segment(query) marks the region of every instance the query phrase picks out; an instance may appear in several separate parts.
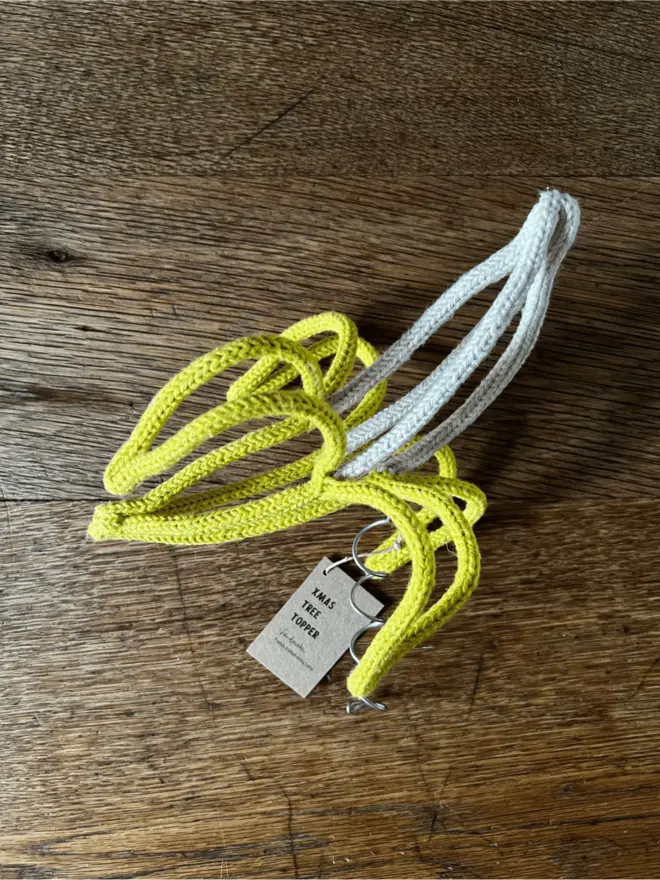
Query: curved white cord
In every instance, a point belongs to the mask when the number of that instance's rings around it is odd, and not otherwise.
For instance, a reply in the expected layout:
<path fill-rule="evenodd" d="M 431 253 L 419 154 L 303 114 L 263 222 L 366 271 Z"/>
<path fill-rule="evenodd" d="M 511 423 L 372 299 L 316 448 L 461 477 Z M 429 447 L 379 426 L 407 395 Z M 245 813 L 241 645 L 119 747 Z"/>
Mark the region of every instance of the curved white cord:
<path fill-rule="evenodd" d="M 490 405 L 517 373 L 534 346 L 544 319 L 554 278 L 576 235 L 579 224 L 579 206 L 571 196 L 553 190 L 542 193 L 516 237 L 504 248 L 464 275 L 433 303 L 413 326 L 370 367 L 349 383 L 329 400 L 339 413 L 350 407 L 368 391 L 397 369 L 473 296 L 508 275 L 508 279 L 487 312 L 458 345 L 430 375 L 400 400 L 383 410 L 348 434 L 348 452 L 353 452 L 366 444 L 366 448 L 336 472 L 339 477 L 357 478 L 375 469 L 403 473 L 419 466 L 466 428 Z M 517 314 L 521 314 L 517 329 L 503 354 L 466 402 L 430 433 L 403 452 L 396 452 L 417 435 L 490 353 Z"/>

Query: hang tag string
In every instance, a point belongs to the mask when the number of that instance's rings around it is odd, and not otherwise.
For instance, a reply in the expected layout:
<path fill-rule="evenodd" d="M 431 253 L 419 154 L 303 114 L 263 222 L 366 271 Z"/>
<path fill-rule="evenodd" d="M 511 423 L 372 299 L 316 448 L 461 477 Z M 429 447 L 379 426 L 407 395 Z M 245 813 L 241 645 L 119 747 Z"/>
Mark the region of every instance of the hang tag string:
<path fill-rule="evenodd" d="M 556 191 L 542 193 L 516 237 L 504 248 L 464 275 L 434 302 L 413 326 L 373 364 L 332 395 L 329 402 L 339 413 L 351 406 L 380 381 L 389 377 L 471 298 L 508 275 L 507 281 L 482 319 L 430 375 L 405 396 L 348 432 L 347 453 L 362 450 L 337 470 L 338 477 L 357 478 L 375 469 L 402 473 L 420 466 L 437 450 L 460 434 L 484 411 L 511 381 L 533 348 L 545 317 L 554 278 L 577 233 L 579 222 L 579 206 L 574 198 Z M 489 373 L 464 404 L 439 426 L 404 451 L 399 451 L 420 432 L 485 359 L 519 312 L 521 319 L 511 341 Z"/>

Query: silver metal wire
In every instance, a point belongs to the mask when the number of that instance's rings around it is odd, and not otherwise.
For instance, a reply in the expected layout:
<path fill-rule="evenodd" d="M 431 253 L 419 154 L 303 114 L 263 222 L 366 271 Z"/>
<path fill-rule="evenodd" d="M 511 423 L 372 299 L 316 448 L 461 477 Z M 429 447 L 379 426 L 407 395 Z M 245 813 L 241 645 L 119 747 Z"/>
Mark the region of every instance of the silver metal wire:
<path fill-rule="evenodd" d="M 377 527 L 390 524 L 389 517 L 375 521 L 360 529 L 353 540 L 351 557 L 356 566 L 361 570 L 362 574 L 352 587 L 349 599 L 352 609 L 367 620 L 367 624 L 356 633 L 352 639 L 349 648 L 351 656 L 357 666 L 361 659 L 357 652 L 356 643 L 363 634 L 370 630 L 378 630 L 384 625 L 385 621 L 366 612 L 357 605 L 355 598 L 356 591 L 363 583 L 374 578 L 383 578 L 387 576 L 386 572 L 375 571 L 364 564 L 360 558 L 359 549 L 359 542 L 364 534 Z M 387 711 L 387 705 L 381 702 L 372 700 L 367 697 L 351 698 L 346 707 L 346 713 L 351 714 L 356 714 L 367 708 L 381 712 Z M 391 547 L 379 552 L 390 552 L 400 548 L 400 542 L 398 538 L 396 543 Z M 370 556 L 374 553 L 365 555 Z"/>
<path fill-rule="evenodd" d="M 350 654 L 356 665 L 360 662 L 361 658 L 356 651 L 356 644 L 359 638 L 366 632 L 370 630 L 379 630 L 384 624 L 384 620 L 372 620 L 355 634 L 351 641 L 349 648 Z"/>
<path fill-rule="evenodd" d="M 362 697 L 360 698 L 354 698 L 347 704 L 346 709 L 347 714 L 357 714 L 365 708 L 369 708 L 381 712 L 387 711 L 387 705 L 378 701 L 373 701 L 366 697 Z"/>
<path fill-rule="evenodd" d="M 357 555 L 364 558 L 391 553 L 400 550 L 403 544 L 403 540 L 401 535 L 398 535 L 394 543 L 390 546 L 383 549 L 365 552 Z M 354 559 L 352 554 L 329 564 L 324 570 L 324 574 L 327 574 L 334 569 L 343 565 Z M 362 565 L 359 569 L 363 570 Z"/>
<path fill-rule="evenodd" d="M 347 714 L 356 714 L 366 708 L 369 708 L 381 712 L 387 711 L 387 705 L 381 702 L 372 700 L 367 697 L 352 698 L 348 703 L 346 707 Z M 370 630 L 379 629 L 384 625 L 384 620 L 373 618 L 368 624 L 356 633 L 351 641 L 349 649 L 351 656 L 357 665 L 361 659 L 356 650 L 356 644 L 359 638 L 366 632 Z M 365 614 L 361 610 L 360 614 Z"/>
<path fill-rule="evenodd" d="M 352 545 L 352 557 L 354 562 L 363 573 L 371 578 L 383 578 L 387 576 L 387 572 L 379 572 L 369 568 L 362 562 L 358 551 L 360 539 L 368 532 L 377 527 L 390 524 L 390 519 L 388 517 L 375 521 L 363 527 L 354 537 Z"/>
<path fill-rule="evenodd" d="M 371 575 L 362 575 L 353 585 L 350 594 L 349 599 L 351 606 L 355 612 L 363 616 L 373 623 L 378 621 L 382 627 L 385 621 L 376 616 L 370 614 L 358 606 L 355 600 L 355 594 L 357 590 L 362 584 L 371 579 Z"/>

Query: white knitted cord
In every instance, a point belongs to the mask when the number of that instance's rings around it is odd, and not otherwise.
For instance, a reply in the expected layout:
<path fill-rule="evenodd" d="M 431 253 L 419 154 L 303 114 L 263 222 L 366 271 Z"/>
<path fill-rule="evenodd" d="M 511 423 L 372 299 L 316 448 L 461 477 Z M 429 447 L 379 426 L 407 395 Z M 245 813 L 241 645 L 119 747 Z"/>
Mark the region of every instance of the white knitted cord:
<path fill-rule="evenodd" d="M 354 405 L 364 394 L 397 369 L 473 296 L 509 275 L 507 281 L 487 312 L 461 342 L 427 378 L 400 400 L 383 410 L 348 434 L 348 451 L 352 452 L 368 444 L 365 449 L 336 472 L 339 477 L 357 478 L 375 469 L 403 473 L 419 466 L 466 428 L 490 405 L 517 373 L 535 344 L 544 319 L 554 278 L 576 235 L 579 224 L 579 206 L 573 198 L 555 191 L 543 192 L 517 236 L 505 247 L 463 276 L 433 303 L 413 326 L 371 366 L 334 395 L 329 401 L 339 413 Z M 519 313 L 520 321 L 510 343 L 491 370 L 465 403 L 429 434 L 403 452 L 396 452 L 416 436 L 484 360 Z"/>
<path fill-rule="evenodd" d="M 390 470 L 394 473 L 404 473 L 419 467 L 432 456 L 434 452 L 448 444 L 474 422 L 483 411 L 493 402 L 512 380 L 535 346 L 549 305 L 551 291 L 556 273 L 575 238 L 579 225 L 579 210 L 576 201 L 572 200 L 567 214 L 565 230 L 550 259 L 548 273 L 537 275 L 523 308 L 517 328 L 509 344 L 491 370 L 463 404 L 411 448 L 382 465 L 381 469 Z"/>

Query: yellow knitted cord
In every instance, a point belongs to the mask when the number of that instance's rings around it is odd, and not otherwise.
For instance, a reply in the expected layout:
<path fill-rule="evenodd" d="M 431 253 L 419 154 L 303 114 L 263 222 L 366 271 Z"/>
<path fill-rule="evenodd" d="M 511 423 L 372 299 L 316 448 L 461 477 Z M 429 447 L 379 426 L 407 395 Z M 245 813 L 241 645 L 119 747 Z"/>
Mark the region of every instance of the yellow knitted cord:
<path fill-rule="evenodd" d="M 114 493 L 130 492 L 146 479 L 171 468 L 205 442 L 230 427 L 259 418 L 278 416 L 283 420 L 259 429 L 193 460 L 146 495 L 98 505 L 88 532 L 96 540 L 120 539 L 180 544 L 221 543 L 269 533 L 318 518 L 352 504 L 366 505 L 389 517 L 396 531 L 381 547 L 388 550 L 400 536 L 405 545 L 378 558 L 378 569 L 389 572 L 412 561 L 411 577 L 403 598 L 348 680 L 349 691 L 356 697 L 368 695 L 391 666 L 445 622 L 468 597 L 479 579 L 479 553 L 472 527 L 485 508 L 484 495 L 475 487 L 456 478 L 456 465 L 449 448 L 437 454 L 439 473 L 435 476 L 374 474 L 355 482 L 338 481 L 330 476 L 345 458 L 345 429 L 361 422 L 378 410 L 385 392 L 384 382 L 366 396 L 343 422 L 324 400 L 348 379 L 357 357 L 366 367 L 376 359 L 376 350 L 358 336 L 355 326 L 345 315 L 327 313 L 300 321 L 278 337 L 264 336 L 239 339 L 200 357 L 174 377 L 153 399 L 130 437 L 113 458 L 105 473 L 105 488 Z M 314 428 L 323 436 L 319 451 L 271 471 L 205 492 L 184 493 L 214 472 L 243 457 L 268 448 Z M 181 403 L 205 382 L 223 370 L 249 359 L 257 362 L 229 388 L 226 401 L 198 417 L 154 448 L 156 437 Z M 435 604 L 425 610 L 435 582 L 434 549 L 451 541 L 456 548 L 457 572 L 453 583 Z M 305 348 L 300 342 L 327 331 L 333 334 Z M 300 376 L 303 390 L 280 390 Z M 324 376 L 319 361 L 331 355 L 333 359 Z M 437 518 L 443 525 L 429 533 L 426 527 Z M 456 497 L 466 503 L 464 511 L 456 504 Z"/>
<path fill-rule="evenodd" d="M 411 588 L 410 583 L 400 604 L 374 639 L 348 680 L 348 687 L 353 696 L 367 696 L 384 675 L 411 650 L 424 642 L 451 617 L 469 597 L 478 583 L 480 572 L 480 554 L 472 527 L 465 514 L 456 504 L 448 490 L 445 494 L 430 482 L 421 485 L 407 477 L 394 477 L 382 474 L 375 474 L 367 478 L 376 485 L 394 492 L 399 498 L 421 505 L 424 510 L 430 511 L 443 522 L 443 527 L 431 534 L 432 553 L 449 537 L 455 549 L 457 560 L 457 567 L 454 581 L 437 602 L 425 610 L 430 591 L 424 598 L 423 604 L 408 605 L 413 617 L 402 620 L 398 630 L 392 622 L 407 604 Z M 485 497 L 472 486 L 468 494 L 473 507 L 473 515 L 485 509 Z M 390 566 L 398 567 L 399 560 L 391 560 L 385 555 L 379 558 L 378 567 L 387 572 Z M 410 555 L 414 570 L 416 563 L 415 548 L 406 541 L 405 556 Z"/>
<path fill-rule="evenodd" d="M 94 538 L 129 537 L 126 533 L 110 535 L 103 525 L 103 520 L 135 516 L 156 511 L 190 513 L 199 512 L 292 483 L 313 473 L 319 452 L 267 473 L 207 492 L 184 496 L 180 493 L 219 469 L 247 455 L 288 440 L 301 432 L 300 418 L 296 418 L 297 407 L 321 405 L 320 418 L 334 427 L 335 435 L 329 442 L 343 445 L 343 430 L 338 429 L 338 417 L 318 396 L 320 380 L 327 395 L 345 382 L 353 368 L 355 352 L 366 367 L 378 356 L 376 350 L 358 336 L 356 327 L 347 317 L 336 313 L 326 313 L 300 322 L 284 333 L 297 337 L 331 331 L 335 335 L 307 349 L 282 337 L 256 337 L 227 344 L 199 358 L 170 380 L 149 405 L 129 439 L 114 456 L 106 471 L 105 484 L 108 491 L 116 493 L 132 490 L 144 479 L 172 466 L 215 432 L 258 416 L 276 415 L 277 401 L 247 396 L 242 404 L 234 391 L 237 385 L 245 387 L 254 377 L 254 367 L 229 389 L 230 401 L 196 419 L 154 450 L 150 449 L 159 432 L 180 404 L 202 384 L 223 370 L 245 359 L 267 359 L 268 371 L 261 369 L 262 360 L 256 366 L 264 379 L 279 360 L 289 364 L 259 387 L 260 394 L 282 387 L 301 374 L 304 389 L 318 392 L 306 402 L 305 396 L 279 398 L 279 404 L 288 399 L 292 418 L 257 430 L 201 457 L 140 499 L 112 502 L 99 508 L 89 530 Z M 367 418 L 377 410 L 385 392 L 385 383 L 380 383 L 346 418 L 345 425 L 349 427 Z M 317 359 L 334 353 L 333 362 L 322 381 Z M 253 511 L 248 504 L 231 516 L 251 517 Z M 285 517 L 290 498 L 284 496 L 279 499 L 281 516 Z M 172 520 L 172 526 L 179 533 L 189 520 Z"/>

